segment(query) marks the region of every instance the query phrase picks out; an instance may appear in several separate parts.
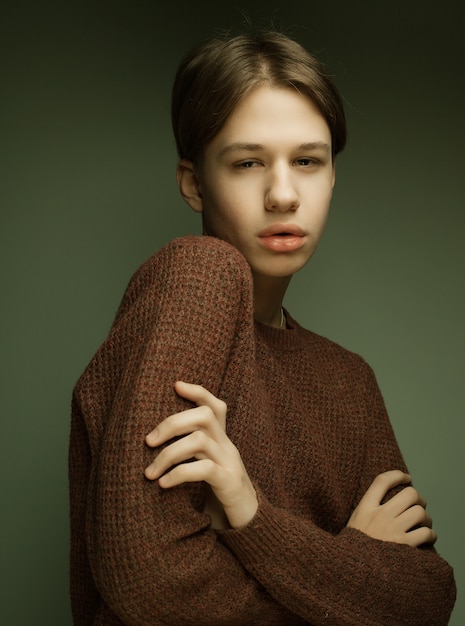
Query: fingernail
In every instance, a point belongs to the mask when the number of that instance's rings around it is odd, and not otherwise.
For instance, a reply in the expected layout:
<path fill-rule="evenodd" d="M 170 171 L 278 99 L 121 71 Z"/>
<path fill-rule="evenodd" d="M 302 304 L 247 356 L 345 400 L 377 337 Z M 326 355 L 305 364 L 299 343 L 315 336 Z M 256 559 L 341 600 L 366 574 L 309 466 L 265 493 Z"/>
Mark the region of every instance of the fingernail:
<path fill-rule="evenodd" d="M 158 482 L 161 487 L 166 487 L 169 485 L 170 481 L 170 476 L 169 474 L 165 474 L 160 478 Z"/>
<path fill-rule="evenodd" d="M 151 466 L 148 466 L 144 471 L 144 473 L 147 479 L 152 480 L 156 477 L 156 473 L 155 469 Z"/>
<path fill-rule="evenodd" d="M 147 444 L 152 445 L 154 445 L 156 442 L 159 436 L 158 429 L 157 429 L 153 431 L 146 436 L 146 440 Z"/>

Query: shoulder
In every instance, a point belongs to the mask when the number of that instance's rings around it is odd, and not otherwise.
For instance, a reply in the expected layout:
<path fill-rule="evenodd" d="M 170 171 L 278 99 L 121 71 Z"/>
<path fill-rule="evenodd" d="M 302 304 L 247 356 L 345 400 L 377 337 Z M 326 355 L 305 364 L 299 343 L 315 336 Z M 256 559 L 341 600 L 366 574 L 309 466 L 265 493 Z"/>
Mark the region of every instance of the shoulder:
<path fill-rule="evenodd" d="M 234 246 L 218 238 L 202 235 L 190 235 L 176 238 L 167 243 L 142 264 L 132 277 L 131 282 L 155 278 L 166 272 L 179 271 L 183 272 L 187 271 L 194 274 L 209 276 L 212 272 L 216 273 L 229 270 L 238 272 L 251 277 L 249 266 L 245 258 Z"/>
<path fill-rule="evenodd" d="M 139 267 L 132 277 L 125 291 L 117 316 L 118 318 L 134 305 L 135 301 L 151 300 L 164 294 L 172 298 L 179 298 L 182 291 L 186 297 L 202 292 L 209 293 L 238 292 L 246 294 L 252 294 L 252 277 L 250 268 L 244 256 L 233 245 L 214 237 L 199 235 L 190 235 L 173 239 L 158 250 Z"/>
<path fill-rule="evenodd" d="M 223 266 L 234 265 L 242 266 L 244 269 L 249 267 L 245 257 L 232 245 L 218 238 L 204 235 L 189 235 L 173 239 L 152 255 L 141 267 L 139 271 L 165 261 L 174 262 L 185 259 L 188 260 L 210 262 Z"/>

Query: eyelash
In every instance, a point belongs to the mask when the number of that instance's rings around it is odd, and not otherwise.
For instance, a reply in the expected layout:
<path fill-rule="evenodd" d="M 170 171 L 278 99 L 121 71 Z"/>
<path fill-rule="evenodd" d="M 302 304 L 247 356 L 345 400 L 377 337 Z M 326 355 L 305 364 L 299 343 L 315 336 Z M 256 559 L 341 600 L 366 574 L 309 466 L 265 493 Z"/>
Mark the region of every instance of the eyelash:
<path fill-rule="evenodd" d="M 303 167 L 309 167 L 313 165 L 317 165 L 321 162 L 319 159 L 312 157 L 301 157 L 293 161 L 293 164 Z M 263 164 L 261 162 L 252 160 L 247 160 L 234 164 L 234 167 L 238 169 L 252 169 Z"/>
<path fill-rule="evenodd" d="M 296 163 L 305 167 L 314 165 L 318 165 L 320 162 L 320 160 L 314 157 L 301 157 L 303 158 L 296 159 L 295 162 Z"/>
<path fill-rule="evenodd" d="M 246 160 L 248 161 L 244 161 L 234 164 L 234 167 L 238 169 L 251 169 L 252 167 L 260 165 L 260 163 L 256 161 L 250 160 Z"/>

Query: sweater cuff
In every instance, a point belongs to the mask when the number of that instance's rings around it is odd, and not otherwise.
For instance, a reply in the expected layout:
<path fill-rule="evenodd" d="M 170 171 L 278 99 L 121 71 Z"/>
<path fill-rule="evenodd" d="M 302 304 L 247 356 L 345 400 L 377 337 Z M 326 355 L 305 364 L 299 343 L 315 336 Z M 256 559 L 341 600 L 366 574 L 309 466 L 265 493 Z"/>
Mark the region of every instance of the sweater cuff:
<path fill-rule="evenodd" d="M 286 526 L 286 519 L 276 515 L 276 510 L 261 493 L 255 486 L 258 500 L 258 508 L 253 518 L 244 526 L 235 529 L 221 530 L 217 531 L 218 535 L 223 543 L 229 547 L 243 564 L 250 560 L 256 563 L 262 560 L 267 560 L 276 548 L 276 546 L 282 545 L 282 535 L 287 531 L 283 526 L 283 521 Z"/>

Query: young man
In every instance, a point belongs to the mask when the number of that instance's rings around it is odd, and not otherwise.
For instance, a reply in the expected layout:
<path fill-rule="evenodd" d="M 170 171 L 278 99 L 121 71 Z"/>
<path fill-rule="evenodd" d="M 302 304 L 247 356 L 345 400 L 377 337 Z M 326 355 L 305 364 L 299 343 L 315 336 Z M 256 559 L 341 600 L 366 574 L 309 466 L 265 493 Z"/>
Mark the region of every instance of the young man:
<path fill-rule="evenodd" d="M 212 40 L 191 54 L 179 68 L 173 91 L 173 125 L 180 157 L 176 176 L 183 198 L 202 218 L 204 236 L 180 238 L 167 245 L 142 266 L 129 285 L 108 338 L 75 386 L 70 453 L 73 612 L 76 624 L 307 624 L 446 625 L 456 596 L 452 570 L 431 547 L 436 539 L 422 496 L 412 487 L 372 372 L 360 357 L 301 327 L 281 305 L 291 277 L 309 261 L 322 235 L 335 181 L 335 158 L 345 145 L 345 122 L 341 99 L 323 67 L 296 43 L 277 33 Z"/>

